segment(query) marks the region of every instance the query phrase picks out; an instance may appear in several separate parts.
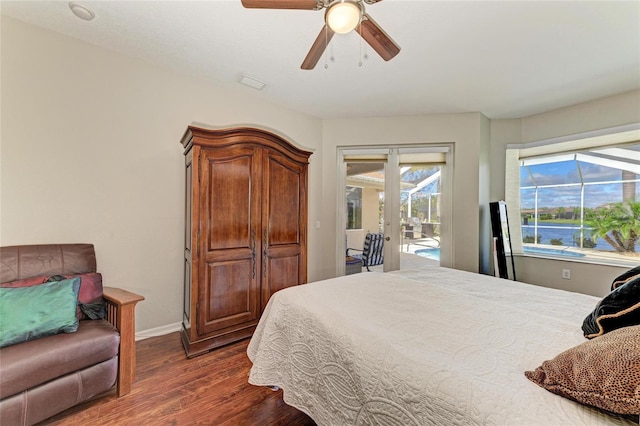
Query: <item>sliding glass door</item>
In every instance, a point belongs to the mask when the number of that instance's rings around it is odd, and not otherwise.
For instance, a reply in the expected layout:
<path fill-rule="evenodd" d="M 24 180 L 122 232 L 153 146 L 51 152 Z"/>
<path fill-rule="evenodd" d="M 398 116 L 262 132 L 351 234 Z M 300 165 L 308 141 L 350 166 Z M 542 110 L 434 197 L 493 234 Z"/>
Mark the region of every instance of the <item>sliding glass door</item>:
<path fill-rule="evenodd" d="M 422 163 L 414 161 L 410 161 L 401 164 L 400 201 L 401 235 L 401 269 L 410 269 L 422 266 L 427 263 L 440 263 L 440 234 L 442 211 L 442 165 L 438 163 Z"/>
<path fill-rule="evenodd" d="M 346 245 L 348 249 L 348 254 L 361 254 L 364 249 L 367 234 L 383 234 L 384 238 L 383 243 L 382 264 L 376 264 L 369 267 L 373 270 L 382 270 L 389 268 L 393 255 L 387 252 L 391 241 L 389 228 L 391 221 L 384 219 L 390 216 L 386 211 L 388 193 L 387 188 L 387 161 L 364 159 L 360 160 L 352 158 L 346 160 L 346 183 L 345 187 L 346 209 Z"/>
<path fill-rule="evenodd" d="M 442 195 L 444 169 L 449 148 L 445 146 L 430 147 L 400 147 L 339 149 L 339 170 L 343 171 L 339 184 L 339 193 L 343 195 L 339 202 L 339 212 L 344 212 L 344 216 L 338 218 L 339 227 L 343 226 L 344 242 L 338 241 L 339 250 L 342 242 L 351 254 L 363 251 L 366 234 L 382 233 L 384 238 L 383 263 L 369 268 L 380 271 L 390 271 L 418 267 L 425 262 L 439 263 L 442 213 L 443 208 Z M 353 269 L 346 262 L 345 273 L 352 273 Z"/>

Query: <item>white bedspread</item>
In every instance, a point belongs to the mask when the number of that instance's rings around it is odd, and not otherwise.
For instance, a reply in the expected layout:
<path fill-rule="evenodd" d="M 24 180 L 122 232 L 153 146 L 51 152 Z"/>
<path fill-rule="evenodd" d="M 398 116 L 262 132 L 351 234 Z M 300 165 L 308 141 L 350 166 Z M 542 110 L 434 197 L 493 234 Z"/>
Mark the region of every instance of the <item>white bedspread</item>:
<path fill-rule="evenodd" d="M 307 413 L 320 425 L 592 425 L 628 423 L 548 392 L 525 378 L 524 371 L 533 369 L 562 351 L 585 341 L 580 328 L 583 320 L 599 300 L 595 297 L 535 286 L 449 269 L 436 267 L 393 274 L 368 272 L 299 286 L 280 291 L 271 298 L 248 348 L 248 354 L 253 364 L 248 381 L 255 385 L 274 385 L 283 388 L 285 402 Z"/>

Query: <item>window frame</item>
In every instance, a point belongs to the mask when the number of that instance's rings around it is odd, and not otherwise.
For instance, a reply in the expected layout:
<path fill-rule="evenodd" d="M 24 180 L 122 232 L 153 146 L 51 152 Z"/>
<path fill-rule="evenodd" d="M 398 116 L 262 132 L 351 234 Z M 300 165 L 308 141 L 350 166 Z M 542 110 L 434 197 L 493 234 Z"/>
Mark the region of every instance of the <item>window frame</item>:
<path fill-rule="evenodd" d="M 637 260 L 620 258 L 608 259 L 602 259 L 595 256 L 572 257 L 560 255 L 524 253 L 523 248 L 521 218 L 521 197 L 520 174 L 521 164 L 525 161 L 534 162 L 537 157 L 541 159 L 546 156 L 582 153 L 587 150 L 612 148 L 631 143 L 640 144 L 640 122 L 629 125 L 538 141 L 521 144 L 510 144 L 506 145 L 505 162 L 505 201 L 509 207 L 508 212 L 509 222 L 518 225 L 511 228 L 513 253 L 518 256 L 550 258 L 565 261 L 627 266 L 637 264 Z"/>

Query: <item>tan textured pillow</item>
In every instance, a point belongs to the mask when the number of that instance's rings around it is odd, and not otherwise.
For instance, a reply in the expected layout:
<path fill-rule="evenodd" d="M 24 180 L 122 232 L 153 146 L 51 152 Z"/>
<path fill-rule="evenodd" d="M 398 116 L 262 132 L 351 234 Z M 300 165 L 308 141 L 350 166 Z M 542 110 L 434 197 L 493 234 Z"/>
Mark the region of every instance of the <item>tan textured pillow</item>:
<path fill-rule="evenodd" d="M 625 327 L 615 330 L 563 352 L 551 360 L 546 361 L 534 371 L 524 372 L 527 378 L 551 392 L 585 404 L 620 414 L 640 414 L 640 325 Z"/>

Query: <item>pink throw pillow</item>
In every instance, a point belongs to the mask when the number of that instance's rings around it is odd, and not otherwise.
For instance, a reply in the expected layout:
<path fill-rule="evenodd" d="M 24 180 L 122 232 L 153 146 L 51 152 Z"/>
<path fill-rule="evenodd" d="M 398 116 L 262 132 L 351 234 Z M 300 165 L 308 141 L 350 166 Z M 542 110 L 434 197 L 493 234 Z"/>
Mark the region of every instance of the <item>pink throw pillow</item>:
<path fill-rule="evenodd" d="M 28 287 L 41 284 L 47 280 L 48 276 L 35 276 L 37 277 L 32 277 L 24 279 L 9 282 L 1 283 L 0 287 L 5 288 Z"/>

